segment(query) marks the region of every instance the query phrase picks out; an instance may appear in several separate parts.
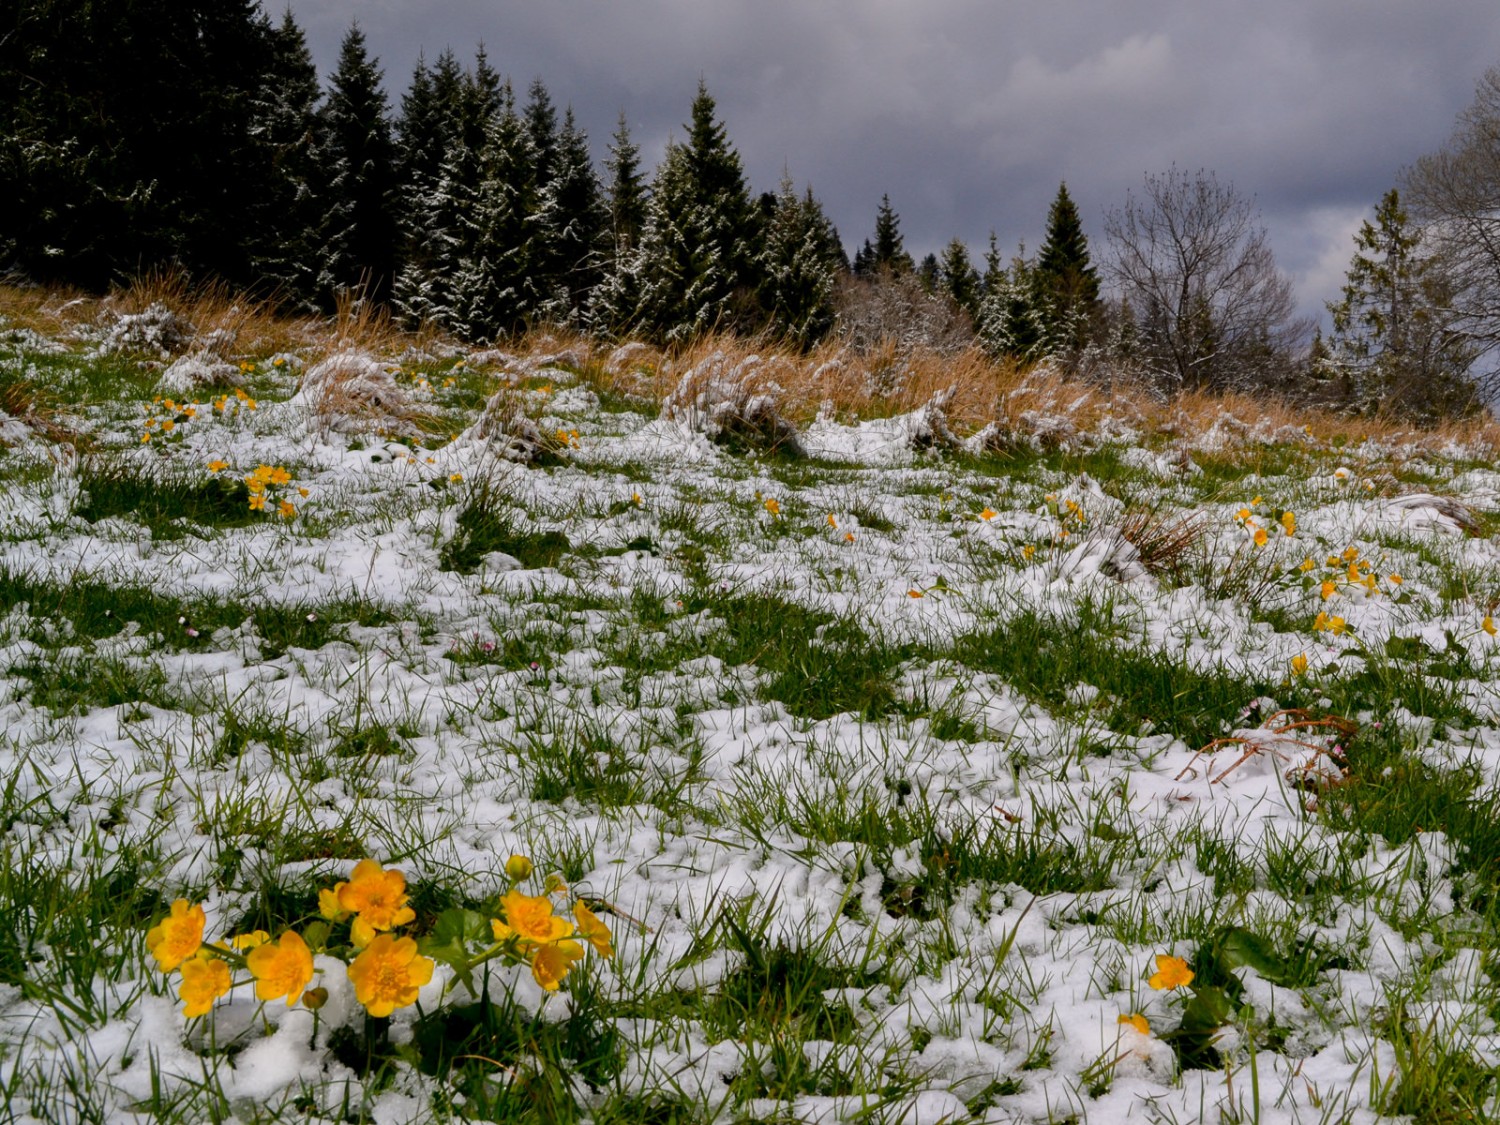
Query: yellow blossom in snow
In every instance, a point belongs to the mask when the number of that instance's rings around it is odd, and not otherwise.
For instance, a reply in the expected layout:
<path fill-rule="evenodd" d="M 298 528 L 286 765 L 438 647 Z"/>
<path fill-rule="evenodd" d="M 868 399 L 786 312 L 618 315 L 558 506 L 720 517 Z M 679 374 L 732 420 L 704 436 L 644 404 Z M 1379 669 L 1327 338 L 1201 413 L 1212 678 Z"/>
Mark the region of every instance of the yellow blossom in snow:
<path fill-rule="evenodd" d="M 146 947 L 163 971 L 170 972 L 196 953 L 201 946 L 206 919 L 202 905 L 190 904 L 185 898 L 173 901 L 169 915 L 146 933 Z"/>
<path fill-rule="evenodd" d="M 1322 599 L 1326 600 L 1331 597 L 1336 591 L 1336 584 L 1331 581 L 1325 581 L 1321 584 L 1320 591 Z"/>
<path fill-rule="evenodd" d="M 1395 585 L 1400 585 L 1403 581 L 1401 575 L 1394 573 L 1388 576 L 1388 581 Z"/>
<path fill-rule="evenodd" d="M 244 934 L 232 936 L 229 940 L 229 945 L 234 949 L 244 951 L 253 949 L 270 941 L 270 934 L 263 930 L 257 930 Z"/>
<path fill-rule="evenodd" d="M 554 914 L 552 901 L 546 896 L 528 896 L 513 888 L 502 896 L 501 905 L 505 926 L 524 942 L 548 943 L 573 935 L 574 928 L 571 922 Z"/>
<path fill-rule="evenodd" d="M 1298 569 L 1303 573 L 1307 573 L 1313 570 L 1316 564 L 1311 557 L 1307 558 L 1300 564 Z"/>
<path fill-rule="evenodd" d="M 355 988 L 356 998 L 366 1009 L 370 1016 L 377 1018 L 388 1017 L 397 1007 L 405 1007 L 415 1003 L 421 987 L 432 979 L 434 968 L 433 960 L 418 955 L 416 942 L 408 937 L 397 939 L 389 933 L 380 935 L 348 966 L 347 973 Z"/>
<path fill-rule="evenodd" d="M 291 519 L 295 517 L 296 513 L 296 508 L 289 500 L 282 500 L 278 505 L 278 515 L 285 519 Z"/>
<path fill-rule="evenodd" d="M 916 589 L 908 589 L 908 597 L 915 599 L 919 599 L 925 596 L 923 592 Z"/>
<path fill-rule="evenodd" d="M 536 948 L 531 957 L 532 976 L 542 988 L 548 991 L 556 991 L 574 962 L 581 959 L 584 953 L 583 947 L 576 941 L 561 941 L 555 944 L 543 945 Z"/>
<path fill-rule="evenodd" d="M 1353 562 L 1359 558 L 1359 552 L 1357 548 L 1351 545 L 1350 547 L 1346 548 L 1341 557 L 1346 562 Z"/>
<path fill-rule="evenodd" d="M 1293 536 L 1296 530 L 1296 520 L 1295 513 L 1291 511 L 1285 511 L 1281 517 L 1280 521 L 1288 537 Z"/>
<path fill-rule="evenodd" d="M 366 925 L 377 931 L 384 931 L 411 921 L 415 918 L 415 913 L 407 904 L 406 882 L 403 873 L 396 869 L 384 870 L 374 859 L 363 859 L 355 866 L 347 883 L 342 884 L 337 894 L 340 907 L 357 914 Z"/>
<path fill-rule="evenodd" d="M 1257 547 L 1264 547 L 1268 541 L 1268 536 L 1265 528 L 1257 528 L 1253 537 L 1253 541 Z"/>
<path fill-rule="evenodd" d="M 830 528 L 837 529 L 837 521 L 835 515 L 832 513 L 828 513 L 826 517 L 826 523 Z"/>
<path fill-rule="evenodd" d="M 1156 955 L 1157 972 L 1148 979 L 1148 984 L 1151 988 L 1159 991 L 1172 990 L 1190 984 L 1195 975 L 1183 959 L 1167 955 Z"/>
<path fill-rule="evenodd" d="M 1236 521 L 1243 523 L 1250 519 L 1252 514 L 1250 509 L 1243 507 L 1236 512 Z"/>
<path fill-rule="evenodd" d="M 251 950 L 246 956 L 246 966 L 256 981 L 256 996 L 264 1002 L 285 998 L 288 1009 L 295 1006 L 312 978 L 314 970 L 312 953 L 300 935 L 288 929 L 276 943 L 263 944 Z"/>
<path fill-rule="evenodd" d="M 218 473 L 229 467 L 228 463 L 222 460 L 215 459 L 207 463 L 207 467 L 210 472 Z"/>
<path fill-rule="evenodd" d="M 249 499 L 249 509 L 253 511 L 259 511 L 264 510 L 265 504 L 265 499 L 264 495 L 258 494 L 252 494 Z"/>
<path fill-rule="evenodd" d="M 764 509 L 774 517 L 779 516 L 780 508 L 778 500 L 774 498 L 767 498 L 764 502 Z"/>
<path fill-rule="evenodd" d="M 1117 1024 L 1131 1027 L 1142 1035 L 1148 1035 L 1150 1030 L 1148 1021 L 1145 1016 L 1139 1013 L 1134 1013 L 1127 1015 L 1121 1014 L 1117 1020 Z"/>
<path fill-rule="evenodd" d="M 188 1019 L 204 1015 L 210 1010 L 217 999 L 228 993 L 232 984 L 229 967 L 220 959 L 200 954 L 183 963 L 181 967 L 181 981 L 179 987 L 179 998 L 184 1001 L 183 1015 Z"/>
<path fill-rule="evenodd" d="M 981 520 L 989 521 L 995 518 L 997 514 L 994 510 L 987 507 L 980 513 Z"/>
<path fill-rule="evenodd" d="M 1308 656 L 1304 653 L 1300 653 L 1292 658 L 1290 662 L 1291 671 L 1294 676 L 1300 677 L 1306 674 L 1309 664 Z"/>
<path fill-rule="evenodd" d="M 855 542 L 855 536 L 853 532 L 847 532 L 845 536 L 845 541 L 851 543 Z"/>
<path fill-rule="evenodd" d="M 578 935 L 586 940 L 595 949 L 598 954 L 606 958 L 611 958 L 614 953 L 612 946 L 612 935 L 608 926 L 602 921 L 581 901 L 574 905 L 574 917 L 577 924 Z"/>
<path fill-rule="evenodd" d="M 1487 615 L 1483 619 L 1481 623 L 1482 630 L 1491 636 L 1495 636 L 1497 632 L 1496 626 L 1492 617 Z"/>

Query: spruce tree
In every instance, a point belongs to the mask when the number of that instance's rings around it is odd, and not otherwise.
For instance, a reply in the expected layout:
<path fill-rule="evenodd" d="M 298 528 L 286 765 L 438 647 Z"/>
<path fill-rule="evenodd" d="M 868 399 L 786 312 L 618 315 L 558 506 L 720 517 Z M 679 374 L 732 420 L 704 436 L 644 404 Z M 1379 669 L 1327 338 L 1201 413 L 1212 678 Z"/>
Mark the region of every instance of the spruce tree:
<path fill-rule="evenodd" d="M 737 152 L 729 145 L 723 124 L 716 120 L 713 100 L 701 82 L 693 104 L 688 144 L 671 146 L 658 172 L 639 247 L 628 271 L 639 283 L 640 305 L 631 319 L 653 337 L 670 342 L 685 340 L 715 328 L 757 327 L 761 314 L 754 301 L 759 285 L 759 227 Z M 611 315 L 618 323 L 620 310 Z"/>
<path fill-rule="evenodd" d="M 884 195 L 877 211 L 873 260 L 869 263 L 874 270 L 885 269 L 894 273 L 910 272 L 914 267 L 913 260 L 905 250 L 899 228 L 899 217 L 892 207 L 888 195 Z"/>
<path fill-rule="evenodd" d="M 320 95 L 317 73 L 303 33 L 288 8 L 281 23 L 271 34 L 270 64 L 257 101 L 253 134 L 263 156 L 262 195 L 251 220 L 251 267 L 255 282 L 296 306 L 310 307 L 316 300 L 318 229 L 322 218 L 318 194 L 317 105 Z"/>
<path fill-rule="evenodd" d="M 1063 182 L 1049 210 L 1046 236 L 1036 261 L 1033 275 L 1047 349 L 1054 353 L 1081 346 L 1086 342 L 1091 325 L 1099 309 L 1099 285 L 1095 271 L 1090 262 L 1087 244 L 1078 211 Z"/>
<path fill-rule="evenodd" d="M 454 283 L 454 299 L 460 318 L 455 326 L 467 339 L 490 340 L 519 330 L 540 302 L 535 283 L 536 244 L 533 219 L 537 206 L 534 154 L 527 128 L 515 109 L 509 85 L 501 85 L 499 111 L 491 117 L 480 157 L 481 174 L 470 217 L 464 253 Z"/>
<path fill-rule="evenodd" d="M 810 188 L 799 198 L 789 177 L 784 178 L 766 226 L 762 265 L 761 303 L 770 316 L 772 329 L 791 345 L 805 348 L 819 341 L 832 327 L 834 318 L 833 295 L 841 253 L 834 230 Z"/>
<path fill-rule="evenodd" d="M 939 286 L 958 306 L 973 317 L 977 317 L 980 294 L 980 277 L 972 265 L 966 245 L 955 236 L 947 246 L 938 264 Z"/>
<path fill-rule="evenodd" d="M 1375 223 L 1366 220 L 1355 237 L 1356 252 L 1349 268 L 1341 301 L 1328 304 L 1334 326 L 1327 367 L 1344 379 L 1356 407 L 1367 410 L 1394 409 L 1429 419 L 1474 408 L 1478 400 L 1465 375 L 1474 355 L 1444 324 L 1442 311 L 1450 302 L 1441 275 L 1419 252 L 1422 234 L 1411 225 L 1396 189 L 1389 190 L 1375 210 Z"/>
<path fill-rule="evenodd" d="M 383 302 L 392 282 L 396 258 L 394 150 L 387 102 L 377 61 L 369 57 L 363 32 L 354 23 L 344 38 L 321 116 L 322 141 L 320 155 L 326 185 L 323 191 L 326 211 L 322 231 L 322 260 L 318 283 L 325 296 L 342 289 L 361 289 L 367 298 Z"/>
<path fill-rule="evenodd" d="M 609 193 L 610 220 L 616 254 L 627 252 L 636 242 L 645 220 L 647 191 L 640 169 L 640 151 L 631 139 L 625 114 L 622 110 L 610 148 L 606 167 L 610 174 Z"/>
<path fill-rule="evenodd" d="M 571 108 L 567 107 L 558 136 L 551 180 L 542 186 L 538 214 L 552 267 L 544 273 L 549 284 L 547 315 L 558 321 L 574 322 L 581 316 L 590 292 L 598 284 L 609 249 L 608 212 L 590 155 L 586 133 L 578 126 Z"/>
<path fill-rule="evenodd" d="M 1007 357 L 1022 362 L 1034 362 L 1048 355 L 1044 318 L 1038 298 L 1033 263 L 1025 257 L 1024 244 L 1012 260 L 1008 270 L 1001 272 L 992 236 L 985 278 L 986 292 L 980 306 L 977 329 L 981 345 L 990 355 Z"/>

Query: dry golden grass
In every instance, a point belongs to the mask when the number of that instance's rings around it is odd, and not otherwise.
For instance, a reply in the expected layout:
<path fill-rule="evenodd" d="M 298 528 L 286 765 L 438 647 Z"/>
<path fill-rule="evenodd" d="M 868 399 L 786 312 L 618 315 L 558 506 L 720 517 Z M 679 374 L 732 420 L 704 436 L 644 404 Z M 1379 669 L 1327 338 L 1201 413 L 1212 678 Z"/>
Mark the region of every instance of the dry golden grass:
<path fill-rule="evenodd" d="M 1268 396 L 1190 392 L 1165 401 L 1128 384 L 1080 380 L 1051 367 L 1029 368 L 990 359 L 976 349 L 948 355 L 888 345 L 856 351 L 832 342 L 802 354 L 754 337 L 712 336 L 668 352 L 639 342 L 616 348 L 573 330 L 548 327 L 504 343 L 505 353 L 534 362 L 561 355 L 597 388 L 644 402 L 662 403 L 685 375 L 719 352 L 731 367 L 759 355 L 757 381 L 776 384 L 780 414 L 803 426 L 823 412 L 845 423 L 910 412 L 951 388 L 945 410 L 950 427 L 964 435 L 993 424 L 1000 439 L 1051 439 L 1095 431 L 1111 417 L 1147 435 L 1168 435 L 1188 443 L 1217 426 L 1232 439 L 1218 455 L 1232 459 L 1255 458 L 1259 442 L 1233 440 L 1237 433 L 1296 431 L 1314 447 L 1358 446 L 1367 440 L 1401 458 L 1437 454 L 1457 446 L 1479 457 L 1500 454 L 1500 423 L 1487 414 L 1423 428 L 1393 416 L 1350 417 Z M 271 301 L 247 299 L 218 284 L 195 284 L 178 272 L 150 273 L 101 298 L 65 289 L 0 284 L 0 315 L 8 326 L 29 328 L 51 338 L 64 338 L 76 326 L 96 323 L 104 313 L 137 313 L 161 303 L 194 326 L 194 342 L 229 358 L 255 358 L 283 352 L 298 353 L 310 365 L 337 352 L 355 350 L 390 359 L 410 350 L 460 350 L 458 343 L 432 327 L 411 332 L 394 323 L 387 311 L 350 295 L 329 318 L 280 315 Z"/>

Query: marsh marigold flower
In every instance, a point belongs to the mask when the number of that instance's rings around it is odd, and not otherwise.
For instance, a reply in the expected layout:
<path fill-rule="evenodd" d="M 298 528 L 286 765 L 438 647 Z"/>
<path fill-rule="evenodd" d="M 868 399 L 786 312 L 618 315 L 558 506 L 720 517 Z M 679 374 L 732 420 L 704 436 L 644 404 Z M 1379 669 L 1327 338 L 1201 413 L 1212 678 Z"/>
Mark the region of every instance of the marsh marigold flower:
<path fill-rule="evenodd" d="M 1496 636 L 1497 629 L 1492 616 L 1487 616 L 1482 619 L 1481 626 L 1482 630 L 1489 635 Z"/>
<path fill-rule="evenodd" d="M 246 966 L 256 980 L 256 996 L 263 1001 L 270 1001 L 284 997 L 288 1008 L 295 1006 L 313 976 L 313 960 L 311 951 L 299 934 L 290 930 L 283 933 L 278 942 L 263 944 L 251 950 L 246 957 Z"/>
<path fill-rule="evenodd" d="M 1133 1013 L 1128 1015 L 1121 1014 L 1117 1020 L 1118 1024 L 1132 1027 L 1142 1035 L 1148 1035 L 1150 1030 L 1148 1021 L 1145 1016 L 1139 1013 Z"/>
<path fill-rule="evenodd" d="M 184 1002 L 183 1015 L 188 1018 L 194 1018 L 206 1014 L 218 998 L 228 993 L 232 984 L 230 970 L 223 961 L 201 953 L 182 963 L 179 997 Z"/>
<path fill-rule="evenodd" d="M 987 507 L 980 513 L 981 520 L 989 521 L 995 518 L 997 514 L 994 510 Z"/>
<path fill-rule="evenodd" d="M 406 937 L 398 939 L 388 933 L 378 935 L 348 966 L 347 973 L 355 988 L 356 998 L 373 1018 L 388 1017 L 397 1007 L 405 1007 L 415 1003 L 421 987 L 429 982 L 433 976 L 434 962 L 429 958 L 418 956 L 416 940 Z"/>
<path fill-rule="evenodd" d="M 228 943 L 234 949 L 244 951 L 253 949 L 270 941 L 270 934 L 263 930 L 256 930 L 248 933 L 230 937 Z"/>
<path fill-rule="evenodd" d="M 780 511 L 779 501 L 774 498 L 767 498 L 764 502 L 765 509 L 773 516 L 778 516 Z"/>
<path fill-rule="evenodd" d="M 1321 598 L 1325 600 L 1333 596 L 1336 591 L 1336 584 L 1332 581 L 1324 581 L 1321 585 L 1320 590 Z"/>
<path fill-rule="evenodd" d="M 1287 536 L 1289 537 L 1294 535 L 1296 530 L 1296 519 L 1295 514 L 1291 511 L 1285 511 L 1279 520 L 1284 529 Z"/>
<path fill-rule="evenodd" d="M 1257 528 L 1254 533 L 1253 540 L 1257 547 L 1264 547 L 1268 541 L 1268 534 L 1264 528 Z"/>
<path fill-rule="evenodd" d="M 554 914 L 552 901 L 545 896 L 528 896 L 513 888 L 502 895 L 501 904 L 505 926 L 510 933 L 502 934 L 499 929 L 495 929 L 496 938 L 501 940 L 512 933 L 524 942 L 547 943 L 570 936 L 574 930 L 572 923 Z"/>
<path fill-rule="evenodd" d="M 1155 959 L 1158 971 L 1148 979 L 1148 985 L 1155 990 L 1172 990 L 1190 984 L 1195 975 L 1183 959 L 1168 955 L 1157 955 Z"/>
<path fill-rule="evenodd" d="M 557 943 L 540 946 L 535 950 L 531 960 L 533 977 L 542 988 L 548 991 L 556 991 L 574 963 L 583 957 L 584 951 L 581 945 L 574 941 L 562 941 Z"/>
<path fill-rule="evenodd" d="M 185 898 L 173 902 L 169 916 L 146 932 L 146 946 L 163 971 L 170 972 L 194 955 L 201 946 L 206 920 L 202 905 L 190 904 Z"/>
<path fill-rule="evenodd" d="M 228 467 L 228 463 L 222 460 L 215 459 L 207 463 L 207 467 L 210 472 L 217 473 L 222 471 Z"/>
<path fill-rule="evenodd" d="M 1290 662 L 1291 670 L 1294 676 L 1303 676 L 1307 672 L 1309 664 L 1309 659 L 1305 653 L 1300 653 L 1292 658 Z"/>
<path fill-rule="evenodd" d="M 396 869 L 384 870 L 374 859 L 363 859 L 355 866 L 348 881 L 336 889 L 340 908 L 356 913 L 365 924 L 376 931 L 385 931 L 413 920 L 416 914 L 407 904 L 406 884 L 403 873 Z"/>
<path fill-rule="evenodd" d="M 574 917 L 576 921 L 578 935 L 588 941 L 598 954 L 606 958 L 611 958 L 614 953 L 612 946 L 612 935 L 610 929 L 583 902 L 577 902 L 574 908 Z"/>

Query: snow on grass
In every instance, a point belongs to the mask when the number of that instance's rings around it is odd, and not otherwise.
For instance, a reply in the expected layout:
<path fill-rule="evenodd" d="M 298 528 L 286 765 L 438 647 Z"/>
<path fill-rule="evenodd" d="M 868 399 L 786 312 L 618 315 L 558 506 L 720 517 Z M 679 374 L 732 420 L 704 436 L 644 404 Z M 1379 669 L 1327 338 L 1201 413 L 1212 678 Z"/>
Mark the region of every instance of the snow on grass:
<path fill-rule="evenodd" d="M 303 407 L 286 356 L 249 365 L 242 397 L 165 405 L 121 357 L 71 354 L 13 334 L 3 364 L 17 379 L 56 374 L 90 440 L 82 453 L 6 428 L 0 490 L 0 1077 L 17 1120 L 199 1120 L 1000 1121 L 1464 1119 L 1497 1107 L 1500 703 L 1494 688 L 1498 478 L 1455 451 L 1398 480 L 1393 450 L 1320 450 L 1299 433 L 1246 459 L 1080 440 L 1059 451 L 922 452 L 912 417 L 844 426 L 823 417 L 800 436 L 805 455 L 726 451 L 691 427 L 603 402 L 567 365 L 487 373 L 482 363 L 366 364 L 401 417 L 348 434 Z M 493 915 L 515 853 L 560 876 L 610 924 L 616 957 L 587 963 L 550 997 L 522 967 L 493 963 L 477 996 L 442 963 L 415 1003 L 368 1023 L 340 959 L 316 956 L 322 1009 L 258 1003 L 246 974 L 207 1017 L 191 1020 L 143 944 L 175 898 L 203 904 L 210 935 L 307 927 L 326 888 L 368 856 L 404 872 L 420 934 L 453 907 Z M 557 446 L 540 466 L 515 464 L 472 423 L 501 388 Z M 1170 989 L 1149 982 L 1174 957 L 1193 978 Z"/>

